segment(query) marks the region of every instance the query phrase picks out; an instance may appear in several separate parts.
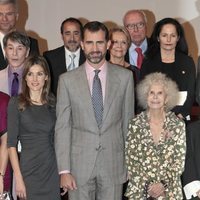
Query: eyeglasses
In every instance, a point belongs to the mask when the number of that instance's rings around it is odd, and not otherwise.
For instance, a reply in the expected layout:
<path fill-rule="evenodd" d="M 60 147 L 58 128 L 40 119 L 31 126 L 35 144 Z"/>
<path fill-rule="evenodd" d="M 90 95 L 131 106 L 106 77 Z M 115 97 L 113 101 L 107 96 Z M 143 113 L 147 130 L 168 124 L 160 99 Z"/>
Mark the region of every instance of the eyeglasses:
<path fill-rule="evenodd" d="M 113 45 L 114 46 L 122 46 L 123 47 L 127 46 L 127 42 L 125 41 L 112 40 L 111 42 Z"/>
<path fill-rule="evenodd" d="M 12 17 L 17 13 L 13 12 L 9 12 L 7 13 L 0 13 L 0 18 L 5 17 L 10 18 L 8 17 Z"/>
<path fill-rule="evenodd" d="M 145 25 L 145 23 L 143 22 L 138 22 L 140 23 L 132 24 L 127 24 L 126 27 L 128 30 L 133 30 L 137 28 L 138 29 L 143 29 Z"/>

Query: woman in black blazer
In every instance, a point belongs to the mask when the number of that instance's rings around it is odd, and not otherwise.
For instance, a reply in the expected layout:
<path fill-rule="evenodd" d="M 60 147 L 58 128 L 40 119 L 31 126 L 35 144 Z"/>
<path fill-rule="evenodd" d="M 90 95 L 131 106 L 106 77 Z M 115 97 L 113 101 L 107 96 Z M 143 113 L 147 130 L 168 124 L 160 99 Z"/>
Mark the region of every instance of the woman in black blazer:
<path fill-rule="evenodd" d="M 179 103 L 173 110 L 179 117 L 185 119 L 189 119 L 190 114 L 194 99 L 195 81 L 196 74 L 195 69 L 195 65 L 193 60 L 188 54 L 188 47 L 185 39 L 183 27 L 181 25 L 178 21 L 172 18 L 165 18 L 156 23 L 152 34 L 150 40 L 150 45 L 146 54 L 141 70 L 141 79 L 146 75 L 153 72 L 160 72 L 164 73 L 177 83 L 182 99 Z"/>

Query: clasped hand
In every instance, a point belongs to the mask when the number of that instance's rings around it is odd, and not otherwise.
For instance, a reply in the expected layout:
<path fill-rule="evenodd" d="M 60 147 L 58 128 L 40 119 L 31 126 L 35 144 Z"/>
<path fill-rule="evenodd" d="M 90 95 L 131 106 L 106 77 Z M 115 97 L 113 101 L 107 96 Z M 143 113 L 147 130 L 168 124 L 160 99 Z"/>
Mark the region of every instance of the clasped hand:
<path fill-rule="evenodd" d="M 160 197 L 161 196 L 165 196 L 165 189 L 162 183 L 154 183 L 150 185 L 149 185 L 148 189 L 148 193 L 151 197 L 156 198 Z"/>
<path fill-rule="evenodd" d="M 73 174 L 67 173 L 63 174 L 61 174 L 60 177 L 60 186 L 63 190 L 63 192 L 61 194 L 62 196 L 65 195 L 68 190 L 75 190 L 77 189 L 76 182 L 73 176 L 71 175 Z"/>

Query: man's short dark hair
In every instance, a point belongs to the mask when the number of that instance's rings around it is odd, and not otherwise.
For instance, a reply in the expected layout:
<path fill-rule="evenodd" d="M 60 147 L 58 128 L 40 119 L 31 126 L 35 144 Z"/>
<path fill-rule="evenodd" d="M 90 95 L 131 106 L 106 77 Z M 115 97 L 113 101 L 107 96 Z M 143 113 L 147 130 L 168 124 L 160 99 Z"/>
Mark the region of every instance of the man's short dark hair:
<path fill-rule="evenodd" d="M 64 24 L 68 22 L 71 23 L 73 23 L 78 24 L 78 25 L 80 29 L 81 37 L 82 39 L 83 33 L 83 26 L 80 20 L 79 20 L 75 18 L 71 17 L 66 19 L 62 22 L 60 29 L 62 35 L 63 34 Z"/>
<path fill-rule="evenodd" d="M 30 40 L 26 33 L 17 31 L 12 31 L 14 32 L 10 32 L 4 36 L 3 40 L 3 44 L 5 48 L 7 45 L 8 40 L 10 39 L 11 41 L 18 42 L 20 44 L 21 44 L 27 48 L 30 48 Z"/>
<path fill-rule="evenodd" d="M 91 21 L 93 22 L 89 22 L 86 24 L 85 25 L 83 28 L 83 40 L 84 38 L 84 34 L 86 30 L 90 31 L 91 32 L 99 32 L 97 31 L 102 30 L 105 34 L 105 38 L 107 42 L 109 39 L 109 32 L 107 28 L 103 23 L 96 21 Z"/>

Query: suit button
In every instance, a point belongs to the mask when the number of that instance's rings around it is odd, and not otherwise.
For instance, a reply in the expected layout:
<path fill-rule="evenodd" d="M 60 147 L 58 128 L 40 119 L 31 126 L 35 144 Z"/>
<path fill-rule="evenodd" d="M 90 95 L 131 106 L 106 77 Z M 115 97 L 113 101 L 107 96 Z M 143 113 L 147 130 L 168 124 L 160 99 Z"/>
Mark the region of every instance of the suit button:
<path fill-rule="evenodd" d="M 96 146 L 96 151 L 99 151 L 101 149 L 101 145 L 100 144 L 97 148 Z"/>

